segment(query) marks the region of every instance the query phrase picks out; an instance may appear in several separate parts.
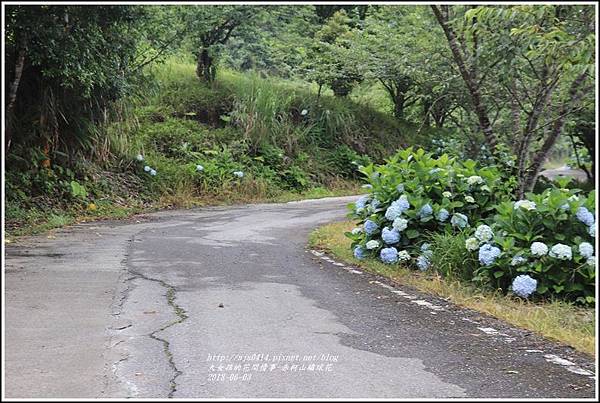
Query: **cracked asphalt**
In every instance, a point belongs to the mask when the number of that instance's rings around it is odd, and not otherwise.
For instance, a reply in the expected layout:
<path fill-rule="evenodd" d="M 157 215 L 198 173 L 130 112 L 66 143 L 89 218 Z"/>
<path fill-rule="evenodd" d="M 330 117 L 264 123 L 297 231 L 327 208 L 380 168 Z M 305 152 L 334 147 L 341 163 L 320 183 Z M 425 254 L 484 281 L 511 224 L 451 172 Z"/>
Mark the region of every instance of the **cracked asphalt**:
<path fill-rule="evenodd" d="M 344 218 L 349 197 L 280 204 L 252 205 L 158 212 L 123 222 L 84 223 L 56 231 L 53 235 L 23 238 L 5 248 L 5 398 L 364 398 L 595 398 L 594 359 L 505 323 L 402 286 L 391 287 L 383 278 L 343 268 L 343 264 L 324 260 L 307 248 L 307 236 L 316 226 Z"/>

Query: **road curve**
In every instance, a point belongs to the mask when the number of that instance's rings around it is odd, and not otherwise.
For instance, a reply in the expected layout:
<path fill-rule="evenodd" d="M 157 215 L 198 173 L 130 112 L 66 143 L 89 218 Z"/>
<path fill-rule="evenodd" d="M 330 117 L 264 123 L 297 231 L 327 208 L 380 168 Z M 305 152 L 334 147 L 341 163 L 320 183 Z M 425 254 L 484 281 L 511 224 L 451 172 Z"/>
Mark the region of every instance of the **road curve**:
<path fill-rule="evenodd" d="M 353 269 L 307 249 L 307 235 L 318 225 L 345 218 L 346 204 L 355 198 L 335 198 L 291 203 L 251 205 L 162 212 L 141 216 L 126 222 L 86 223 L 59 230 L 54 235 L 24 238 L 6 247 L 5 288 L 5 398 L 49 397 L 298 398 L 508 398 L 557 397 L 594 398 L 595 368 L 592 359 L 530 333 L 407 288 L 392 287 L 382 279 Z"/>

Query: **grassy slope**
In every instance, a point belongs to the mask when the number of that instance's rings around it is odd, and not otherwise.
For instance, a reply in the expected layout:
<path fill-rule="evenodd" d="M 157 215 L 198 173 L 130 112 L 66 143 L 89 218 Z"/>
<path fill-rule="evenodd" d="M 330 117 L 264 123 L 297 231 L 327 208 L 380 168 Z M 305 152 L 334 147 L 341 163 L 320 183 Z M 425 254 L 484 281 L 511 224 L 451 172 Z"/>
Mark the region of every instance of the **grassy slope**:
<path fill-rule="evenodd" d="M 514 325 L 528 329 L 549 338 L 562 342 L 591 355 L 595 355 L 595 313 L 593 309 L 583 309 L 562 301 L 557 301 L 541 304 L 536 304 L 497 294 L 478 291 L 459 281 L 448 281 L 434 275 L 425 275 L 401 267 L 386 265 L 374 260 L 360 261 L 354 258 L 350 246 L 351 240 L 344 236 L 344 232 L 349 231 L 355 226 L 351 221 L 327 225 L 316 230 L 311 235 L 310 242 L 311 246 L 327 251 L 339 258 L 369 271 L 388 277 L 399 283 L 411 286 L 423 291 L 447 298 L 454 303 L 494 316 Z"/>
<path fill-rule="evenodd" d="M 317 97 L 315 87 L 305 82 L 293 82 L 224 70 L 220 72 L 216 82 L 210 86 L 200 83 L 194 75 L 194 64 L 172 60 L 151 70 L 153 84 L 137 96 L 132 96 L 116 105 L 108 123 L 94 130 L 94 146 L 72 170 L 74 177 L 65 178 L 61 172 L 15 168 L 8 172 L 7 235 L 12 236 L 40 232 L 80 220 L 126 217 L 134 213 L 160 208 L 266 201 L 282 201 L 358 193 L 354 161 L 364 162 L 366 157 L 379 160 L 394 152 L 398 147 L 416 143 L 435 132 L 428 129 L 416 137 L 416 128 L 368 106 L 381 94 L 363 89 L 351 99 L 340 99 L 330 96 Z M 73 197 L 68 184 L 73 178 L 84 186 L 89 194 L 83 197 Z M 146 164 L 156 169 L 157 175 L 152 177 L 142 169 Z M 235 170 L 242 170 L 246 175 L 240 181 L 231 174 Z M 53 185 L 30 194 L 40 183 Z M 144 154 L 145 162 L 135 161 L 136 154 Z M 195 171 L 197 163 L 205 166 L 202 174 Z"/>

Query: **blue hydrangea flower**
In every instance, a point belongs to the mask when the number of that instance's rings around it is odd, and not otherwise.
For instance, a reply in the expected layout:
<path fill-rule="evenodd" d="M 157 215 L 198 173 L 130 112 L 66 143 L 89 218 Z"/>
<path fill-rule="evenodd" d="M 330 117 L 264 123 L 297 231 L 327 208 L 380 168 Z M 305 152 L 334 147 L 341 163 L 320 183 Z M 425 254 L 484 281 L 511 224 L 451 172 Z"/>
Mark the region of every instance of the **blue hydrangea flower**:
<path fill-rule="evenodd" d="M 366 250 L 361 246 L 356 246 L 354 249 L 354 257 L 358 259 L 363 259 L 365 258 Z"/>
<path fill-rule="evenodd" d="M 589 227 L 588 230 L 589 235 L 593 238 L 595 238 L 596 229 L 595 225 L 593 225 Z"/>
<path fill-rule="evenodd" d="M 479 260 L 482 265 L 487 266 L 493 264 L 496 258 L 500 255 L 501 251 L 500 249 L 489 244 L 484 244 L 479 250 Z"/>
<path fill-rule="evenodd" d="M 382 262 L 388 264 L 397 263 L 399 259 L 397 249 L 393 247 L 389 247 L 387 248 L 383 248 L 380 252 L 380 258 Z"/>
<path fill-rule="evenodd" d="M 437 219 L 441 222 L 443 222 L 447 220 L 449 216 L 449 212 L 445 209 L 442 208 L 438 213 L 437 215 Z"/>
<path fill-rule="evenodd" d="M 582 242 L 579 246 L 578 248 L 580 253 L 583 257 L 587 258 L 591 257 L 594 253 L 594 248 L 591 244 L 586 242 Z"/>
<path fill-rule="evenodd" d="M 518 266 L 523 264 L 527 262 L 527 259 L 520 255 L 515 255 L 511 260 L 510 266 Z"/>
<path fill-rule="evenodd" d="M 467 227 L 469 225 L 467 216 L 464 215 L 460 213 L 454 213 L 451 219 L 451 224 L 456 227 L 463 228 Z"/>
<path fill-rule="evenodd" d="M 423 271 L 427 270 L 430 266 L 430 262 L 428 258 L 426 256 L 422 255 L 417 258 L 417 262 L 416 263 L 419 270 Z"/>
<path fill-rule="evenodd" d="M 396 190 L 400 193 L 403 193 L 405 189 L 403 184 L 400 184 L 396 186 Z"/>
<path fill-rule="evenodd" d="M 419 213 L 420 217 L 427 217 L 431 215 L 432 215 L 433 211 L 432 206 L 427 203 L 428 204 L 423 205 L 420 210 Z"/>
<path fill-rule="evenodd" d="M 373 221 L 369 219 L 365 221 L 364 225 L 364 229 L 366 234 L 371 235 L 379 228 L 378 224 Z"/>
<path fill-rule="evenodd" d="M 373 199 L 371 202 L 370 207 L 373 211 L 379 207 L 381 203 L 378 199 Z"/>
<path fill-rule="evenodd" d="M 512 285 L 512 291 L 517 295 L 523 298 L 527 298 L 536 291 L 537 287 L 537 281 L 528 275 L 519 275 L 513 280 Z"/>
<path fill-rule="evenodd" d="M 587 208 L 582 206 L 583 207 L 579 207 L 576 213 L 576 216 L 578 219 L 580 221 L 591 227 L 591 226 L 595 225 L 595 220 L 594 216 Z"/>
<path fill-rule="evenodd" d="M 543 256 L 547 254 L 548 253 L 548 249 L 547 245 L 541 242 L 533 242 L 530 247 L 530 250 L 533 256 Z"/>
<path fill-rule="evenodd" d="M 383 241 L 387 244 L 394 244 L 400 241 L 400 233 L 397 229 L 393 228 L 389 228 L 385 227 L 382 231 L 382 237 Z"/>
<path fill-rule="evenodd" d="M 562 260 L 571 260 L 572 258 L 572 249 L 570 246 L 558 243 L 558 244 L 553 245 L 551 249 L 550 248 L 549 256 Z"/>
<path fill-rule="evenodd" d="M 369 196 L 367 195 L 363 195 L 365 196 L 361 196 L 355 203 L 355 205 L 356 209 L 365 208 L 368 201 L 369 201 Z"/>
<path fill-rule="evenodd" d="M 398 200 L 392 202 L 386 211 L 385 216 L 387 220 L 392 221 L 398 217 L 406 210 L 411 206 L 405 196 L 401 196 Z"/>

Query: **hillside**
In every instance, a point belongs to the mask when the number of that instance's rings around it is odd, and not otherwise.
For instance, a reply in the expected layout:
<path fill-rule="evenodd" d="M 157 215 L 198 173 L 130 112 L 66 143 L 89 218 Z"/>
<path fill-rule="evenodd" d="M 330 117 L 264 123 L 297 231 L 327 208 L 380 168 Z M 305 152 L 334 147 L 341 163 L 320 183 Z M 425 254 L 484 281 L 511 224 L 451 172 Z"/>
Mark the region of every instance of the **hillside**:
<path fill-rule="evenodd" d="M 359 192 L 357 166 L 370 160 L 380 161 L 400 147 L 425 141 L 436 130 L 427 128 L 416 138 L 417 128 L 355 100 L 325 95 L 318 97 L 315 89 L 305 82 L 296 82 L 221 69 L 215 82 L 210 85 L 199 81 L 195 75 L 193 63 L 171 61 L 148 70 L 145 84 L 114 105 L 102 124 L 90 128 L 93 147 L 68 159 L 59 153 L 47 157 L 40 148 L 16 150 L 7 160 L 7 226 L 9 233 L 19 234 L 66 224 L 77 218 L 126 216 L 130 213 L 150 208 L 181 207 L 225 203 L 283 200 Z M 243 172 L 243 177 L 236 176 L 233 172 Z M 145 171 L 146 166 L 154 171 Z"/>

